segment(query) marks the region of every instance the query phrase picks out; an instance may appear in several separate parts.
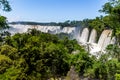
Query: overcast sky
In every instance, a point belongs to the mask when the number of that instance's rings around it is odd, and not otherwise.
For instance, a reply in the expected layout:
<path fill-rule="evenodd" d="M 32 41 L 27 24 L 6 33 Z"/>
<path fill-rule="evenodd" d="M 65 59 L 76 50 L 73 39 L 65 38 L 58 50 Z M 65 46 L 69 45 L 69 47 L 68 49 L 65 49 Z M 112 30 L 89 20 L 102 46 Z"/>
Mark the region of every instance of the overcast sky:
<path fill-rule="evenodd" d="M 4 12 L 0 10 L 0 14 L 5 16 L 7 17 L 9 22 L 14 21 L 27 21 L 44 22 L 62 22 L 68 20 L 82 20 L 87 18 L 91 19 L 96 17 L 97 16 L 103 15 L 97 11 L 102 8 L 102 5 L 106 2 L 108 1 L 106 0 L 9 0 L 10 4 L 12 8 L 12 11 L 10 12 Z"/>

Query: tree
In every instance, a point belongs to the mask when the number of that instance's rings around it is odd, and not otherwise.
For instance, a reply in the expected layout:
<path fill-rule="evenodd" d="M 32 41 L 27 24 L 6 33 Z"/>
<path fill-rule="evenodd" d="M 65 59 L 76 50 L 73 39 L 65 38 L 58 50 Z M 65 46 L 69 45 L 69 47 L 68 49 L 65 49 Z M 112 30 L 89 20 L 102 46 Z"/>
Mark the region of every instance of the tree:
<path fill-rule="evenodd" d="M 8 32 L 2 30 L 10 27 L 8 26 L 6 17 L 0 15 L 0 41 L 3 41 L 4 36 L 7 35 Z M 11 11 L 11 8 L 8 1 L 6 0 L 0 0 L 0 8 L 4 11 L 8 11 L 6 12 Z"/>
<path fill-rule="evenodd" d="M 78 49 L 78 45 L 76 41 L 75 40 L 71 41 L 67 39 L 65 42 L 68 42 L 66 47 L 65 43 L 64 45 L 64 41 L 57 38 L 56 35 L 52 35 L 47 33 L 43 33 L 37 30 L 33 29 L 34 30 L 30 30 L 26 33 L 20 34 L 19 33 L 12 36 L 9 36 L 5 38 L 5 45 L 2 45 L 0 48 L 0 53 L 3 55 L 7 56 L 11 59 L 15 61 L 15 65 L 6 72 L 3 74 L 14 74 L 10 72 L 13 68 L 15 71 L 20 70 L 19 73 L 14 73 L 17 75 L 19 75 L 19 79 L 24 79 L 22 78 L 37 80 L 35 79 L 40 79 L 45 80 L 52 77 L 56 78 L 59 77 L 64 76 L 66 75 L 68 70 L 69 70 L 69 56 L 68 52 L 70 52 L 70 53 L 74 50 Z M 22 63 L 21 61 L 22 58 Z"/>
<path fill-rule="evenodd" d="M 13 62 L 12 61 L 10 58 L 4 55 L 1 55 L 0 53 L 0 74 L 4 73 L 6 70 L 7 69 L 11 66 Z"/>
<path fill-rule="evenodd" d="M 17 49 L 12 47 L 8 45 L 4 45 L 0 46 L 0 54 L 3 55 L 8 56 L 10 59 L 15 60 L 19 57 L 18 54 Z"/>
<path fill-rule="evenodd" d="M 115 80 L 120 80 L 120 74 L 116 74 L 115 76 Z"/>
<path fill-rule="evenodd" d="M 107 19 L 104 19 L 104 20 L 111 29 L 113 29 L 113 34 L 116 38 L 117 43 L 119 43 L 120 45 L 120 0 L 108 0 L 110 1 L 104 4 L 102 9 L 99 11 L 104 13 L 108 15 L 104 17 Z"/>
<path fill-rule="evenodd" d="M 85 51 L 81 49 L 79 53 L 75 54 L 71 54 L 70 57 L 71 57 L 70 60 L 70 65 L 75 67 L 75 70 L 80 74 L 78 75 L 82 75 L 83 76 L 87 69 L 91 67 L 92 67 L 93 62 L 92 58 L 90 58 L 88 53 Z"/>
<path fill-rule="evenodd" d="M 111 56 L 111 57 L 116 58 L 117 58 L 120 63 L 120 49 L 118 45 L 114 45 L 110 44 L 112 45 L 108 45 L 106 49 L 107 49 L 108 54 L 112 55 Z"/>
<path fill-rule="evenodd" d="M 3 38 L 7 35 L 9 35 L 9 32 L 3 30 L 9 28 L 8 24 L 7 23 L 6 17 L 2 16 L 0 16 L 0 41 L 3 41 Z"/>
<path fill-rule="evenodd" d="M 0 8 L 4 11 L 11 11 L 11 8 L 8 1 L 6 0 L 0 0 Z"/>

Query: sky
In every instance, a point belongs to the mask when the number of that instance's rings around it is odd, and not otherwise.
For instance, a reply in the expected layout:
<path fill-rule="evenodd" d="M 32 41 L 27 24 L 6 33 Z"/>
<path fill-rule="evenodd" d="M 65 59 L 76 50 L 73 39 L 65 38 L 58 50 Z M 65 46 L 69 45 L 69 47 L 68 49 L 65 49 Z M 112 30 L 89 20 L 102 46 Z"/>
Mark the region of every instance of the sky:
<path fill-rule="evenodd" d="M 87 18 L 92 19 L 98 16 L 103 15 L 102 13 L 98 12 L 98 10 L 102 9 L 102 5 L 108 1 L 109 0 L 8 0 L 12 8 L 12 11 L 8 12 L 3 12 L 5 11 L 0 10 L 0 15 L 6 16 L 9 22 L 16 21 L 26 21 L 43 22 L 63 22 L 67 20 L 82 20 Z"/>

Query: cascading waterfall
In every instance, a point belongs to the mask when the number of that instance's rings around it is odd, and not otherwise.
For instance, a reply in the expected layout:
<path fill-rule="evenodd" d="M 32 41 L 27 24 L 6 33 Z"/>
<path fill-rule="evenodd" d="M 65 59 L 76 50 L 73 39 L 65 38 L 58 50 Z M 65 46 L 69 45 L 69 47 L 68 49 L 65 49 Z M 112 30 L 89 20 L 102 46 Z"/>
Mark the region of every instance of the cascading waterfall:
<path fill-rule="evenodd" d="M 114 37 L 113 36 L 110 42 L 110 44 L 115 44 L 116 42 L 116 38 Z"/>
<path fill-rule="evenodd" d="M 98 46 L 102 49 L 101 50 L 105 49 L 108 44 L 110 44 L 111 37 L 112 31 L 110 30 L 104 30 L 101 35 L 98 42 Z"/>
<path fill-rule="evenodd" d="M 96 43 L 96 41 L 97 33 L 95 29 L 94 28 L 91 32 L 89 39 L 89 43 Z"/>
<path fill-rule="evenodd" d="M 43 32 L 48 33 L 50 31 L 54 33 L 54 34 L 57 33 L 63 32 L 64 33 L 69 33 L 67 34 L 74 32 L 75 31 L 75 27 L 64 27 L 62 30 L 60 26 L 48 26 L 34 25 L 24 25 L 18 24 L 16 25 L 9 25 L 12 27 L 8 29 L 10 30 L 8 31 L 12 32 L 12 31 L 15 33 L 21 33 L 26 32 L 30 27 L 30 29 L 35 28 Z M 14 31 L 15 31 L 16 32 L 14 32 Z"/>
<path fill-rule="evenodd" d="M 80 37 L 80 41 L 78 42 L 87 42 L 89 34 L 89 32 L 88 28 L 84 28 L 82 32 Z"/>
<path fill-rule="evenodd" d="M 48 33 L 48 31 L 51 31 L 51 33 L 55 34 L 60 31 L 60 28 L 62 27 L 58 26 L 48 26 L 34 25 L 24 25 L 18 24 L 16 25 L 9 25 L 11 26 L 8 30 L 11 34 L 20 33 L 27 32 L 28 28 L 29 29 L 35 28 L 43 32 Z"/>
<path fill-rule="evenodd" d="M 11 26 L 8 31 L 13 35 L 16 33 L 20 33 L 27 32 L 28 29 L 33 27 L 26 25 L 9 25 Z"/>
<path fill-rule="evenodd" d="M 102 50 L 103 48 L 103 50 L 110 44 L 112 37 L 112 30 L 109 30 L 109 35 L 108 33 L 107 37 L 104 42 Z"/>
<path fill-rule="evenodd" d="M 79 43 L 79 39 L 81 28 L 82 27 L 78 26 L 76 27 L 75 28 L 74 35 L 74 39 L 76 39 Z"/>
<path fill-rule="evenodd" d="M 68 34 L 74 31 L 75 31 L 75 27 L 64 27 L 62 30 L 63 33 L 68 33 Z"/>
<path fill-rule="evenodd" d="M 94 54 L 92 55 L 97 55 L 93 53 L 95 53 L 100 51 L 104 51 L 109 44 L 115 44 L 115 37 L 112 38 L 112 30 L 104 30 L 101 35 L 98 41 L 98 43 L 96 43 L 96 41 L 97 33 L 95 29 L 92 30 L 89 38 L 88 43 L 87 40 L 89 32 L 88 28 L 84 28 L 81 35 L 80 40 L 81 44 L 82 42 L 84 46 L 85 45 L 87 47 L 89 47 L 90 53 Z M 83 43 L 83 40 L 85 42 L 86 40 L 86 43 Z"/>
<path fill-rule="evenodd" d="M 7 30 L 13 35 L 16 33 L 23 33 L 28 31 L 28 29 L 36 28 L 37 29 L 41 31 L 42 32 L 54 34 L 61 33 L 65 33 L 69 34 L 72 38 L 70 39 L 76 39 L 81 45 L 81 43 L 87 47 L 89 46 L 90 50 L 91 50 L 90 52 L 92 53 L 97 52 L 103 50 L 107 47 L 107 45 L 111 44 L 115 44 L 116 41 L 114 40 L 116 40 L 115 37 L 111 38 L 112 32 L 112 30 L 104 30 L 101 35 L 98 41 L 98 43 L 96 43 L 96 41 L 97 33 L 95 29 L 92 30 L 91 33 L 89 33 L 89 29 L 87 28 L 83 28 L 82 33 L 81 31 L 81 27 L 77 26 L 79 27 L 66 27 L 62 28 L 59 26 L 49 26 L 33 25 L 23 25 L 19 24 L 15 25 L 9 25 L 12 27 Z M 90 36 L 88 35 L 90 34 Z"/>

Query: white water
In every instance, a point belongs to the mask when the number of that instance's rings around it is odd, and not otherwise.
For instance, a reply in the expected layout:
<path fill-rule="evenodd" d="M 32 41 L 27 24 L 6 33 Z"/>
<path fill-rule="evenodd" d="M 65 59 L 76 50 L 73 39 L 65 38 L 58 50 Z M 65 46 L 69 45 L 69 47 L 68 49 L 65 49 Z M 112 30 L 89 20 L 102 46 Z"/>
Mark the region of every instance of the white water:
<path fill-rule="evenodd" d="M 76 28 L 75 26 L 74 36 L 74 40 L 75 38 L 78 42 L 79 41 L 81 28 L 82 27 L 78 26 Z"/>
<path fill-rule="evenodd" d="M 36 29 L 41 31 L 42 32 L 54 34 L 61 33 L 67 33 L 68 34 L 76 32 L 75 31 L 75 27 L 64 27 L 62 30 L 60 26 L 48 26 L 34 25 L 24 25 L 18 24 L 16 25 L 9 25 L 11 26 L 8 30 L 12 35 L 16 33 L 23 33 L 28 31 L 28 29 L 36 28 Z"/>
<path fill-rule="evenodd" d="M 16 33 L 22 33 L 27 32 L 28 29 L 33 27 L 26 25 L 13 25 L 15 26 L 11 25 L 9 26 L 11 26 L 8 30 L 12 35 Z"/>
<path fill-rule="evenodd" d="M 47 32 L 49 32 L 53 34 L 59 33 L 60 31 L 60 26 L 39 26 L 41 25 L 37 26 L 37 29 L 43 32 L 49 33 Z"/>
<path fill-rule="evenodd" d="M 98 45 L 97 43 L 89 43 L 90 45 L 89 44 L 90 52 L 92 55 L 97 55 L 96 52 L 99 52 L 101 49 Z"/>
<path fill-rule="evenodd" d="M 83 43 L 87 42 L 89 34 L 89 32 L 88 28 L 84 28 L 82 32 L 80 37 L 80 41 L 78 42 L 83 42 Z"/>
<path fill-rule="evenodd" d="M 87 47 L 88 50 L 88 47 L 91 54 L 96 55 L 96 52 L 103 51 L 104 51 L 106 47 L 110 44 L 114 44 L 115 42 L 115 37 L 111 38 L 112 36 L 112 30 L 104 30 L 101 35 L 98 41 L 98 43 L 96 43 L 96 40 L 97 34 L 96 30 L 93 29 L 91 32 L 88 42 L 87 41 L 89 33 L 89 32 L 88 28 L 84 28 L 83 30 L 79 41 L 81 42 L 79 43 Z"/>
<path fill-rule="evenodd" d="M 89 43 L 96 43 L 97 33 L 95 29 L 94 28 L 91 32 L 89 39 Z"/>
<path fill-rule="evenodd" d="M 105 40 L 102 48 L 103 50 L 110 44 L 112 35 L 112 31 L 110 29 L 106 39 Z"/>
<path fill-rule="evenodd" d="M 96 30 L 93 29 L 91 32 L 90 37 L 89 36 L 89 29 L 88 28 L 84 28 L 81 33 L 80 35 L 80 33 L 81 29 L 80 31 L 80 27 L 66 27 L 62 28 L 59 26 L 46 26 L 34 25 L 36 26 L 32 25 L 20 25 L 16 24 L 18 25 L 9 25 L 12 26 L 8 31 L 13 35 L 16 33 L 22 33 L 27 32 L 28 29 L 31 28 L 29 29 L 35 28 L 43 32 L 48 33 L 54 34 L 61 33 L 73 34 L 74 35 L 73 38 L 75 39 L 80 43 L 82 43 L 82 45 L 86 45 L 84 46 L 89 47 L 90 51 L 90 53 L 95 53 L 103 50 L 108 46 L 106 45 L 113 44 L 115 43 L 115 37 L 114 37 L 111 39 L 112 30 L 104 30 L 101 35 L 98 41 L 98 43 L 96 43 L 96 40 L 97 34 Z M 87 38 L 89 37 L 89 39 Z"/>
<path fill-rule="evenodd" d="M 8 30 L 11 34 L 20 33 L 27 32 L 29 28 L 30 29 L 35 28 L 43 32 L 48 33 L 49 32 L 55 34 L 60 32 L 60 28 L 62 27 L 58 26 L 47 26 L 33 25 L 22 25 L 16 24 L 18 25 L 9 25 L 11 26 Z"/>
<path fill-rule="evenodd" d="M 113 38 L 111 39 L 110 44 L 115 44 L 116 40 L 115 37 L 111 37 Z"/>
<path fill-rule="evenodd" d="M 64 27 L 61 32 L 65 33 L 69 33 L 67 34 L 74 32 L 75 31 L 75 27 Z"/>
<path fill-rule="evenodd" d="M 106 45 L 108 45 L 110 42 L 110 38 L 112 31 L 110 30 L 104 30 L 101 35 L 98 42 L 98 46 L 102 49 L 105 49 Z"/>

